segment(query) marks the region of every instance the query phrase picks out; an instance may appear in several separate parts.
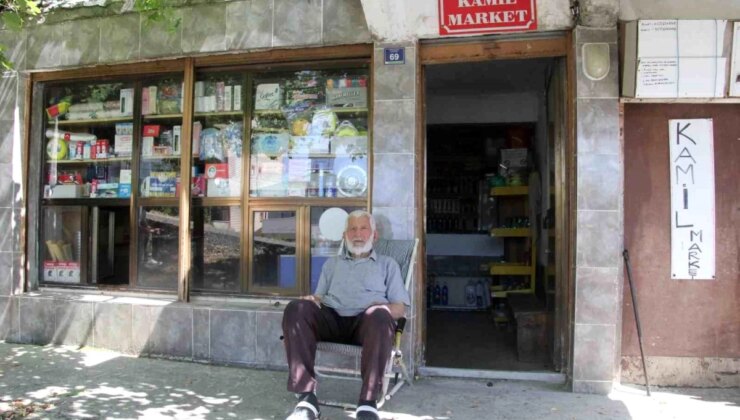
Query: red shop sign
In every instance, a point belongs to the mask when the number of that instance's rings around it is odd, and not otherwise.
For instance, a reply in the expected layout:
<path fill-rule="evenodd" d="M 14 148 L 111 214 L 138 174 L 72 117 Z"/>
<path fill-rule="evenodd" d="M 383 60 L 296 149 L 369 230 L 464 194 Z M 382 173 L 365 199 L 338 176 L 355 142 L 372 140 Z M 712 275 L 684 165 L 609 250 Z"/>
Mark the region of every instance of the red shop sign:
<path fill-rule="evenodd" d="M 479 34 L 518 31 L 529 31 L 537 29 L 536 8 L 536 0 L 439 0 L 439 35 Z"/>

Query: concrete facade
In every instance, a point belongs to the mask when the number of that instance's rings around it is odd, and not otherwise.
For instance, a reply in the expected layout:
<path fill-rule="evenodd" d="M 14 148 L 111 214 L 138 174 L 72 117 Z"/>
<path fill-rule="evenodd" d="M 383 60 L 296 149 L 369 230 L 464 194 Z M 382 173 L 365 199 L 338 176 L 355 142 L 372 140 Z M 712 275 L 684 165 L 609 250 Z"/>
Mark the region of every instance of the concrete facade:
<path fill-rule="evenodd" d="M 18 72 L 4 73 L 0 87 L 0 174 L 4 175 L 0 181 L 0 227 L 11 227 L 0 242 L 0 339 L 16 342 L 43 344 L 52 343 L 105 347 L 132 354 L 173 357 L 188 360 L 285 368 L 284 353 L 279 337 L 282 306 L 271 300 L 259 303 L 177 303 L 170 299 L 48 292 L 20 294 L 20 268 L 23 255 L 19 245 L 20 217 L 23 206 L 20 150 L 24 126 L 24 82 L 28 72 L 208 54 L 363 43 L 374 45 L 373 82 L 373 210 L 378 216 L 383 238 L 412 239 L 423 221 L 418 219 L 417 169 L 424 165 L 415 145 L 418 101 L 416 60 L 419 40 L 438 38 L 437 0 L 396 1 L 392 0 L 249 0 L 245 1 L 183 1 L 176 14 L 183 19 L 180 30 L 174 33 L 146 25 L 143 17 L 114 2 L 103 2 L 105 6 L 53 12 L 44 24 L 29 27 L 19 34 L 0 30 L 0 41 L 7 45 Z M 576 26 L 569 12 L 569 0 L 542 0 L 537 3 L 539 32 L 574 31 L 574 50 L 576 59 L 577 171 L 575 286 L 575 314 L 571 376 L 574 392 L 608 393 L 618 376 L 621 341 L 623 210 L 623 150 L 620 141 L 618 104 L 617 19 L 620 10 L 618 0 L 582 1 L 580 26 Z M 587 42 L 604 42 L 610 45 L 611 70 L 606 79 L 594 83 L 581 72 L 581 46 Z M 406 46 L 406 65 L 383 66 L 382 49 L 385 45 Z M 406 356 L 413 355 L 410 338 L 420 333 L 412 329 L 406 336 Z M 31 225 L 29 235 L 37 232 Z"/>

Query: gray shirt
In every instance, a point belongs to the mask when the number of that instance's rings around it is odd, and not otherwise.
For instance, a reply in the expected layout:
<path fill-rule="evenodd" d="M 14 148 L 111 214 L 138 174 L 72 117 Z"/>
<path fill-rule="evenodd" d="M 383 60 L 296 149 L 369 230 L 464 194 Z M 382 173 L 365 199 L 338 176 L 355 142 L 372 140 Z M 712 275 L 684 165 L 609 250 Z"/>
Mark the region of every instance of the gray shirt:
<path fill-rule="evenodd" d="M 409 296 L 404 286 L 398 263 L 388 256 L 379 255 L 372 251 L 369 257 L 354 259 L 347 253 L 328 259 L 323 266 L 315 294 L 322 298 L 322 304 L 335 309 L 340 316 L 355 316 L 361 313 L 373 304 L 400 303 L 410 306 Z"/>

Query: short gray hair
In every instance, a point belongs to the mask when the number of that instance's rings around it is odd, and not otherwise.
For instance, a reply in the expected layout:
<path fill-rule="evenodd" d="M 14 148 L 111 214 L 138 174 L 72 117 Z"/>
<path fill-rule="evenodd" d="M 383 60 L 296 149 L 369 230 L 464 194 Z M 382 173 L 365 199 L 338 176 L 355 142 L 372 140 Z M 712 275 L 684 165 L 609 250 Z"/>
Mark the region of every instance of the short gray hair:
<path fill-rule="evenodd" d="M 363 217 L 367 217 L 369 220 L 372 232 L 375 233 L 376 229 L 376 222 L 374 216 L 369 212 L 365 210 L 359 209 L 361 210 L 355 210 L 350 213 L 349 214 L 345 222 L 345 227 L 344 231 L 346 232 L 349 226 L 350 219 L 354 219 Z"/>

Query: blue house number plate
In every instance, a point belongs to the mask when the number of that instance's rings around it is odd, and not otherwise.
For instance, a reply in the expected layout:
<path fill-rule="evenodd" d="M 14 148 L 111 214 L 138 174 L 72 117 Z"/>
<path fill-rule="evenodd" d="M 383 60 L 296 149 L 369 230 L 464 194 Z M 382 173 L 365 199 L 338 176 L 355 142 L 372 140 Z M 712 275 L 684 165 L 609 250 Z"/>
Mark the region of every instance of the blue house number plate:
<path fill-rule="evenodd" d="M 401 47 L 402 48 L 384 48 L 384 64 L 405 64 L 405 48 Z"/>

